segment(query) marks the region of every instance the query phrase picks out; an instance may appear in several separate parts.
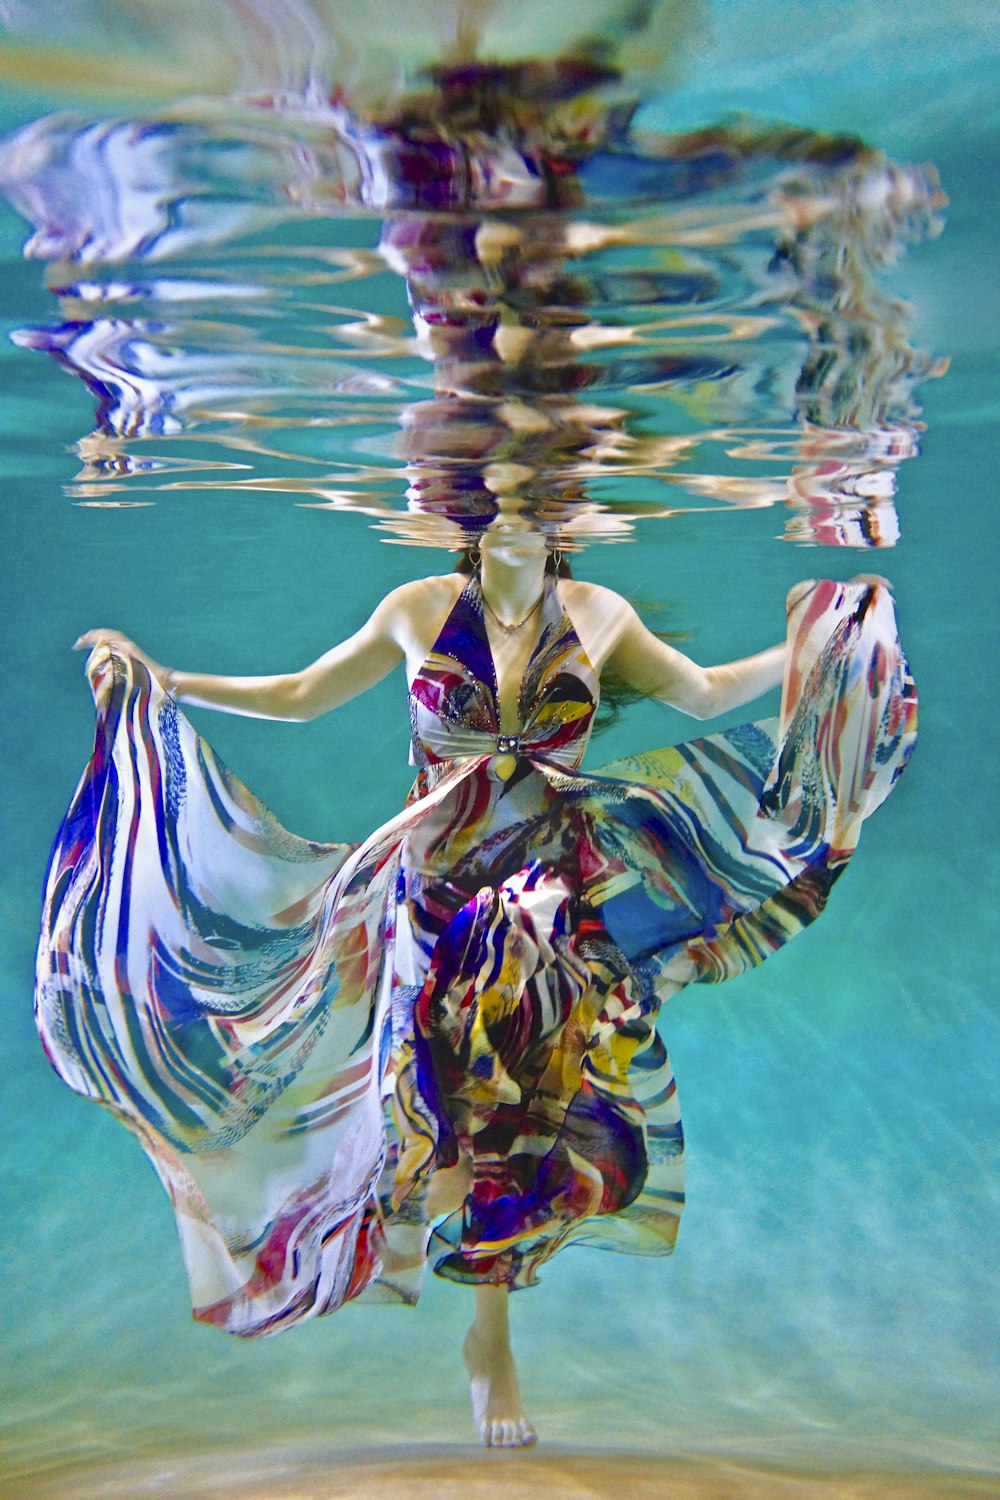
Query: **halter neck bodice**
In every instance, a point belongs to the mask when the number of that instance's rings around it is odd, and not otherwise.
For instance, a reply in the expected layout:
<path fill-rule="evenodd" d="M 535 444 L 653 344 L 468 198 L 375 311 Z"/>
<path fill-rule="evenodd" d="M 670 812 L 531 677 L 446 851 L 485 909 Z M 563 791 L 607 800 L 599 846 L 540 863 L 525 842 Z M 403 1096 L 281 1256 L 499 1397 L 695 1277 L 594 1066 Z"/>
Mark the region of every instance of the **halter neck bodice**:
<path fill-rule="evenodd" d="M 539 633 L 521 681 L 518 697 L 519 730 L 514 734 L 502 733 L 497 672 L 486 626 L 480 581 L 474 574 L 460 594 L 410 688 L 411 762 L 423 766 L 498 754 L 524 756 L 575 770 L 582 760 L 599 697 L 599 678 L 559 597 L 556 580 L 547 576 L 542 601 Z"/>

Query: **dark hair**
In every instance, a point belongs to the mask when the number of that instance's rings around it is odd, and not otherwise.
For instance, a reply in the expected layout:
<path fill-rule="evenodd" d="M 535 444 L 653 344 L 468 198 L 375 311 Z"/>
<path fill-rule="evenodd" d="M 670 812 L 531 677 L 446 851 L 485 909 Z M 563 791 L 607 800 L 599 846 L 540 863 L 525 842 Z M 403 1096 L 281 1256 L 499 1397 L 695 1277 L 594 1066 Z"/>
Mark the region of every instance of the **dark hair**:
<path fill-rule="evenodd" d="M 479 547 L 470 547 L 463 551 L 455 565 L 454 573 L 470 576 L 479 571 Z M 549 551 L 546 560 L 546 574 L 560 578 L 572 578 L 572 572 L 569 563 L 563 554 Z"/>

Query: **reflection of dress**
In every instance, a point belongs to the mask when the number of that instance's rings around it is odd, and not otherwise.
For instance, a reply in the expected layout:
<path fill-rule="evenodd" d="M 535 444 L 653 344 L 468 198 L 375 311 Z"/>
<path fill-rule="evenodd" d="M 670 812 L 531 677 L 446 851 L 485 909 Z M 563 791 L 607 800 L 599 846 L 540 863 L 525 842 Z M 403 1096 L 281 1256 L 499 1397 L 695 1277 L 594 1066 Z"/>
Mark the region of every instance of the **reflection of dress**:
<path fill-rule="evenodd" d="M 545 1257 L 570 1241 L 656 1254 L 672 1248 L 682 1202 L 680 1125 L 673 1079 L 655 1023 L 660 1002 L 689 981 L 722 979 L 756 963 L 817 915 L 854 846 L 860 822 L 885 796 L 912 747 L 916 705 L 885 589 L 821 582 L 793 593 L 782 718 L 620 761 L 592 775 L 578 772 L 597 697 L 597 679 L 551 581 L 546 588 L 540 635 L 521 688 L 521 736 L 500 744 L 496 680 L 475 579 L 461 594 L 409 695 L 418 778 L 406 809 L 357 848 L 311 844 L 290 836 L 223 766 L 137 662 L 98 651 L 90 667 L 99 713 L 95 754 L 57 840 L 49 873 L 38 977 L 39 1029 L 56 1070 L 73 1088 L 106 1104 L 137 1133 L 173 1198 L 198 1317 L 237 1334 L 270 1333 L 362 1293 L 414 1300 L 425 1259 L 452 1279 L 528 1283 Z M 422 1206 L 430 1171 L 455 1161 L 460 1147 L 472 1155 L 475 1179 L 464 1208 L 428 1234 Z"/>

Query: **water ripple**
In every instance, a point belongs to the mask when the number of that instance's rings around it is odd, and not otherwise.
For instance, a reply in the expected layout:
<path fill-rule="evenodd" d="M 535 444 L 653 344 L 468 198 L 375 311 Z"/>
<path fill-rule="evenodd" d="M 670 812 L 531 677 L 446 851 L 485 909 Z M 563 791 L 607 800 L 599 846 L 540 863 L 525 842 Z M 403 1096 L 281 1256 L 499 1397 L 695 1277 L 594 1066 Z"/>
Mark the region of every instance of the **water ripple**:
<path fill-rule="evenodd" d="M 23 253 L 45 261 L 58 316 L 12 333 L 16 345 L 45 353 L 84 382 L 95 398 L 94 428 L 76 444 L 82 466 L 65 490 L 79 505 L 148 505 L 177 490 L 262 491 L 324 508 L 363 511 L 400 538 L 453 545 L 504 505 L 528 509 L 565 543 L 628 534 L 635 521 L 693 511 L 780 507 L 784 539 L 803 544 L 886 546 L 897 540 L 896 477 L 900 462 L 919 451 L 919 384 L 946 367 L 910 345 L 907 308 L 882 290 L 881 276 L 909 245 L 938 232 L 943 201 L 933 168 L 898 165 L 854 140 L 744 123 L 671 138 L 608 128 L 587 150 L 517 132 L 510 119 L 460 130 L 448 112 L 367 121 L 340 102 L 296 100 L 293 106 L 208 103 L 156 118 L 93 121 L 63 114 L 38 120 L 8 139 L 0 153 L 0 186 L 33 227 Z"/>

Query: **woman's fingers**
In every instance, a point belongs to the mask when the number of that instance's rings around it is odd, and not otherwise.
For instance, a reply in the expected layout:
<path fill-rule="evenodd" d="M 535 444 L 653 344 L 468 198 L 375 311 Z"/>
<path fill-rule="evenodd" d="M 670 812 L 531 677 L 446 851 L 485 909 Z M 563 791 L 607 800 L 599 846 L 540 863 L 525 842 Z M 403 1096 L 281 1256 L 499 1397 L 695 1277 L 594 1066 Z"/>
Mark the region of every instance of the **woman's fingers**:
<path fill-rule="evenodd" d="M 789 612 L 814 588 L 816 580 L 812 579 L 807 579 L 794 584 L 788 592 L 786 603 Z"/>
<path fill-rule="evenodd" d="M 103 628 L 98 628 L 84 633 L 75 641 L 71 649 L 76 650 L 91 649 L 102 644 L 116 643 L 128 646 L 133 644 L 128 637 L 119 631 Z"/>
<path fill-rule="evenodd" d="M 855 581 L 861 582 L 873 587 L 881 586 L 891 591 L 892 587 L 891 581 L 881 575 L 867 574 L 860 574 L 855 576 Z"/>
<path fill-rule="evenodd" d="M 147 655 L 132 639 L 118 631 L 105 628 L 98 628 L 86 632 L 77 639 L 73 646 L 72 650 L 92 650 L 103 647 L 143 664 L 150 675 L 168 690 L 171 684 L 172 674 Z"/>

